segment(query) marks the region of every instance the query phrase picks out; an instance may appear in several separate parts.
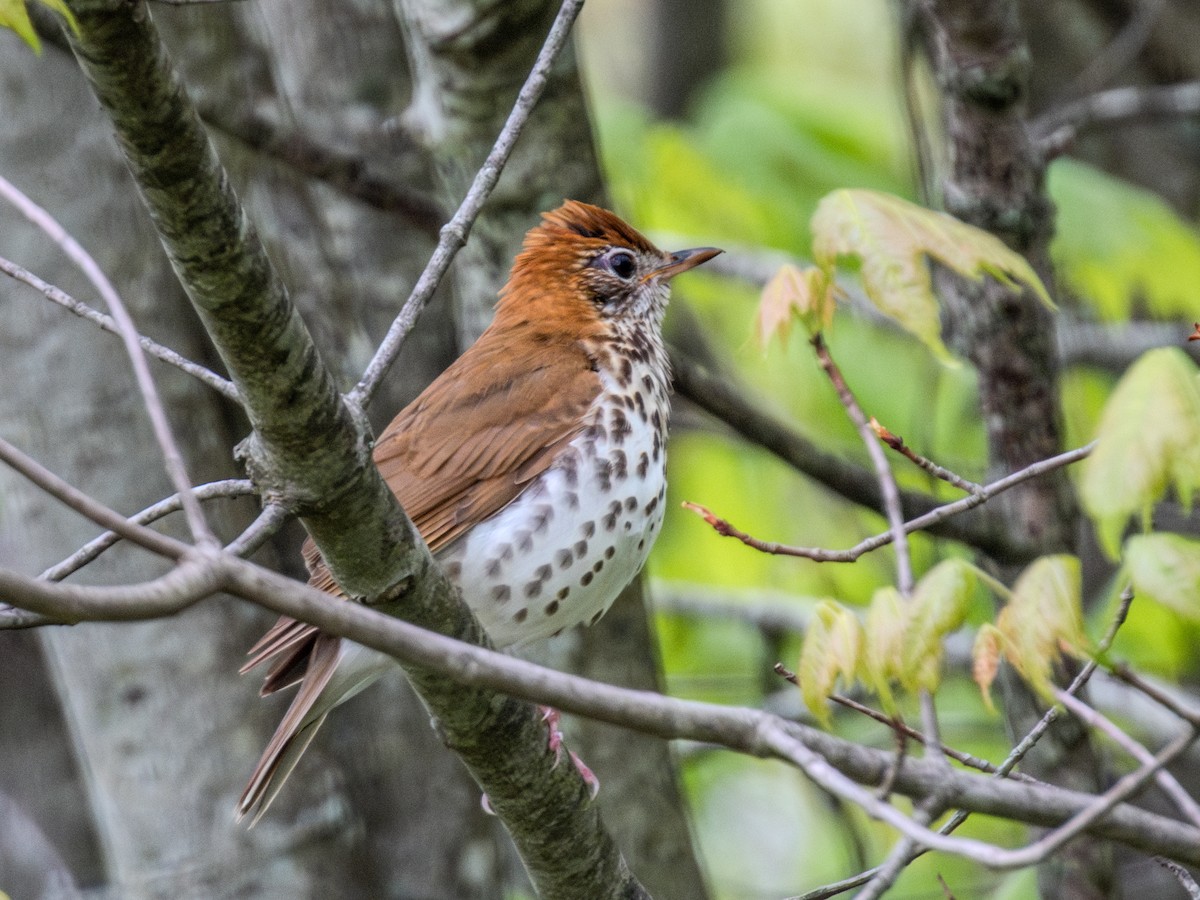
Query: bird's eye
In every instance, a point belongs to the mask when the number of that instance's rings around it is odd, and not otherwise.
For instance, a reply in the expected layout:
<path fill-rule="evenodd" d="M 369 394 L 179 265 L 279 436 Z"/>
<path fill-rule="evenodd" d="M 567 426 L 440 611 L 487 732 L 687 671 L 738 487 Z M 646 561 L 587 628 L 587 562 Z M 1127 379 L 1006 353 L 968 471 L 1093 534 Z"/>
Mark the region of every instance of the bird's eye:
<path fill-rule="evenodd" d="M 636 262 L 632 254 L 624 251 L 619 251 L 609 256 L 607 260 L 609 269 L 621 279 L 626 280 L 632 278 L 636 271 Z"/>

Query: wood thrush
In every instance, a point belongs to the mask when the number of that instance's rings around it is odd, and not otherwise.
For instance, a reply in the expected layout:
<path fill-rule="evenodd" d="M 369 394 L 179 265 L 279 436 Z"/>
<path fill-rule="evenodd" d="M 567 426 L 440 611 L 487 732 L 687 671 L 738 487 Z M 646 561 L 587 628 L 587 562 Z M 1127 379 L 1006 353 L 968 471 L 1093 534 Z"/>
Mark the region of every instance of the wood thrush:
<path fill-rule="evenodd" d="M 571 625 L 596 622 L 644 564 L 663 519 L 670 372 L 660 329 L 672 278 L 722 252 L 709 247 L 665 254 L 612 212 L 569 200 L 529 231 L 496 307 L 494 321 L 478 341 L 393 420 L 376 443 L 373 460 L 430 548 L 498 647 L 509 646 L 556 634 Z M 264 695 L 300 682 L 300 690 L 261 758 L 238 805 L 239 816 L 262 815 L 329 711 L 395 664 L 388 657 L 284 617 L 252 649 L 244 671 L 274 659 L 262 689 Z M 302 551 L 315 587 L 341 593 L 310 539 Z"/>

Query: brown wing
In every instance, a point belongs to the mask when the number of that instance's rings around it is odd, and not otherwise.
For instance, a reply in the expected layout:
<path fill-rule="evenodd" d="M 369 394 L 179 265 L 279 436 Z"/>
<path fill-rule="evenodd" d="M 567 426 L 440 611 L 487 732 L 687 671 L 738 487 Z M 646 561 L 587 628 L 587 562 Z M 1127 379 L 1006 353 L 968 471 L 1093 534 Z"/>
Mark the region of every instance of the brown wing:
<path fill-rule="evenodd" d="M 578 432 L 602 385 L 589 357 L 580 345 L 551 333 L 523 334 L 512 328 L 503 333 L 490 330 L 393 420 L 377 441 L 373 459 L 431 550 L 436 551 L 507 505 L 539 474 L 549 467 L 557 454 Z M 265 695 L 301 680 L 317 629 L 284 617 L 251 650 L 243 672 L 275 657 L 262 689 Z M 341 593 L 310 538 L 302 549 L 312 585 L 335 594 Z"/>

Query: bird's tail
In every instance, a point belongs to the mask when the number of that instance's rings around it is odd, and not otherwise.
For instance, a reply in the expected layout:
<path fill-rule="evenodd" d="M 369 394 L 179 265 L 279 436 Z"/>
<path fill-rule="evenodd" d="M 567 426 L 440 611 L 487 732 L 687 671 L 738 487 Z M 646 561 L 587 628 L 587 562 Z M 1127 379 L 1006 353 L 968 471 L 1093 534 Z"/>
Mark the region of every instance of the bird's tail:
<path fill-rule="evenodd" d="M 317 634 L 308 655 L 307 666 L 298 692 L 255 767 L 250 779 L 237 804 L 236 811 L 238 822 L 249 816 L 251 827 L 260 819 L 275 798 L 332 708 L 365 688 L 395 663 L 389 657 L 348 641 L 324 634 Z"/>

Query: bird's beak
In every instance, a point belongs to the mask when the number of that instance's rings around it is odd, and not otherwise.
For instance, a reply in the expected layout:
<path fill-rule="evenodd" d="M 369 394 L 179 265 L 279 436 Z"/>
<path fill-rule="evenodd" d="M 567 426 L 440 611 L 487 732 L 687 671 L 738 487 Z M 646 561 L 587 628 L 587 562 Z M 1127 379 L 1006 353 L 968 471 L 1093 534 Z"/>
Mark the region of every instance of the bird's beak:
<path fill-rule="evenodd" d="M 643 277 L 643 282 L 653 278 L 666 280 L 704 263 L 723 252 L 721 249 L 705 247 L 679 251 L 671 254 L 669 262 L 653 270 Z"/>

